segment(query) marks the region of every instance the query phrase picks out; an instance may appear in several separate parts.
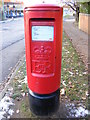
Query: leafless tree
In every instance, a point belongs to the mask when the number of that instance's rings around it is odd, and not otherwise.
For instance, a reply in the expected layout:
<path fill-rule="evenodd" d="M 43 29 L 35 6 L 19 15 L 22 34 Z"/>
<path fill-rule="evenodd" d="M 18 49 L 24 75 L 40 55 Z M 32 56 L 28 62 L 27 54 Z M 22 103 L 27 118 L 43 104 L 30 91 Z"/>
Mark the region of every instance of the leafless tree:
<path fill-rule="evenodd" d="M 70 8 L 76 12 L 76 14 L 75 16 L 77 23 L 79 20 L 80 7 L 79 2 L 78 4 L 75 0 L 74 2 L 69 1 L 64 3 L 70 7 Z"/>

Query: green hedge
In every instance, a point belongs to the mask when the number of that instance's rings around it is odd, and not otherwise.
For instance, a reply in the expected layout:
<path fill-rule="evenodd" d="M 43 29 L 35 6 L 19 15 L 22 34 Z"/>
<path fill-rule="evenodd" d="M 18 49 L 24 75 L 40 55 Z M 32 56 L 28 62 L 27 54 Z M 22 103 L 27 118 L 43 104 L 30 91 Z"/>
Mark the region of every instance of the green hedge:
<path fill-rule="evenodd" d="M 90 2 L 82 2 L 84 3 L 80 3 L 80 13 L 83 13 L 90 14 Z"/>

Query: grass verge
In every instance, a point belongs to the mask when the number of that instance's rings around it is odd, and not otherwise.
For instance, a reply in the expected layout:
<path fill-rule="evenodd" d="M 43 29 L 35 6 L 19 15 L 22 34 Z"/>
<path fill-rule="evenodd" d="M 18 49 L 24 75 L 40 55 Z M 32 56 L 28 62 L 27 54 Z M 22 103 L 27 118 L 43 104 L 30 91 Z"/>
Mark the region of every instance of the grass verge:
<path fill-rule="evenodd" d="M 61 98 L 66 97 L 67 97 L 67 101 L 69 98 L 70 102 L 74 102 L 76 104 L 82 103 L 85 107 L 88 107 L 88 78 L 87 71 L 84 64 L 81 59 L 77 52 L 76 52 L 74 47 L 73 47 L 71 42 L 65 34 L 64 32 L 63 34 L 63 38 L 62 55 L 62 61 L 61 78 L 61 83 L 60 88 L 63 89 L 64 89 L 65 93 L 63 97 L 61 94 Z M 12 85 L 14 89 L 13 96 L 12 96 L 16 103 L 15 108 L 16 113 L 11 117 L 15 118 L 13 117 L 22 118 L 34 118 L 32 117 L 36 118 L 36 116 L 32 114 L 30 110 L 29 111 L 28 94 L 28 90 L 27 83 L 25 83 L 26 70 L 26 66 L 25 61 L 24 62 L 17 72 L 16 71 L 16 75 L 13 81 L 12 80 Z M 19 113 L 17 115 L 17 109 Z"/>

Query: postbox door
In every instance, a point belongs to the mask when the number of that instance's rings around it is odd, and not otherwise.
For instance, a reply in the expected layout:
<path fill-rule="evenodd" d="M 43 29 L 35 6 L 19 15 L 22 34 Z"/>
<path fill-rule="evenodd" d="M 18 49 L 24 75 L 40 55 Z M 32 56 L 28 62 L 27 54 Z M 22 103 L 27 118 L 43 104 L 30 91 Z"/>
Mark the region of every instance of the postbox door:
<path fill-rule="evenodd" d="M 45 21 L 47 20 L 36 21 L 32 20 L 34 21 L 31 21 L 31 40 L 32 38 L 31 43 L 31 57 L 32 55 L 31 60 L 31 71 L 32 75 L 38 77 L 36 76 L 41 77 L 53 76 L 55 72 L 55 70 L 54 72 L 55 68 L 54 53 L 55 55 L 54 50 L 54 20 L 52 20 L 48 21 L 50 20 Z"/>

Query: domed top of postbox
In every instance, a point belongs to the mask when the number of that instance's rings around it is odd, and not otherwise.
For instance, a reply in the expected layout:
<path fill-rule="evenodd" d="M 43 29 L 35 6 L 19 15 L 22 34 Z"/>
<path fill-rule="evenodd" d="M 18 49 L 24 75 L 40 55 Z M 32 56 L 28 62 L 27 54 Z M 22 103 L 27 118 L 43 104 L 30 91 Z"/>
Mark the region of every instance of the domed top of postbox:
<path fill-rule="evenodd" d="M 31 6 L 25 7 L 25 11 L 44 11 L 42 10 L 48 11 L 48 10 L 52 11 L 56 11 L 61 9 L 63 8 L 57 5 L 51 4 L 35 4 L 37 5 L 33 5 Z"/>

